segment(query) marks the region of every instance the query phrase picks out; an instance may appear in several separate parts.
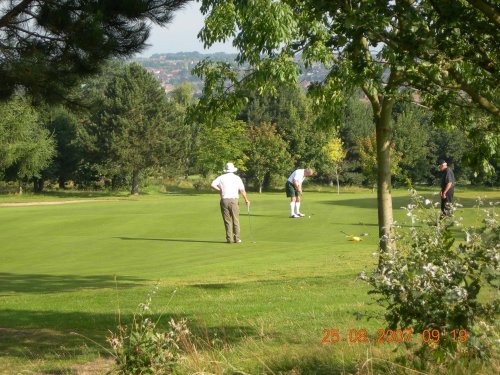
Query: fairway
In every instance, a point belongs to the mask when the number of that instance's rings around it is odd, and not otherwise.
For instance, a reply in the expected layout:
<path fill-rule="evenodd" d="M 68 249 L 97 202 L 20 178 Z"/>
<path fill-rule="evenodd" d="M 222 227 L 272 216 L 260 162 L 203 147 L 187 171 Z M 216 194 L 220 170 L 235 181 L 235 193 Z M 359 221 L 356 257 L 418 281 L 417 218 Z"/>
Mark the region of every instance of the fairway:
<path fill-rule="evenodd" d="M 318 369 L 316 373 L 342 373 L 365 361 L 368 348 L 362 344 L 322 344 L 323 329 L 337 328 L 343 332 L 364 328 L 373 333 L 385 327 L 382 319 L 367 320 L 367 314 L 382 313 L 382 309 L 367 295 L 368 287 L 356 278 L 361 271 L 374 269 L 377 259 L 371 255 L 377 250 L 377 212 L 376 194 L 365 192 L 336 194 L 329 192 L 306 192 L 302 205 L 306 218 L 288 219 L 288 202 L 283 193 L 248 194 L 252 203 L 250 218 L 241 203 L 242 244 L 226 244 L 217 196 L 213 194 L 158 194 L 88 203 L 0 208 L 0 367 L 6 375 L 24 370 L 44 373 L 77 373 L 74 366 L 100 362 L 99 357 L 107 355 L 97 344 L 106 345 L 105 338 L 109 330 L 115 330 L 118 310 L 122 321 L 129 319 L 154 285 L 160 285 L 152 304 L 154 314 L 164 314 L 162 320 L 165 324 L 172 317 L 185 317 L 196 338 L 220 353 L 219 368 L 232 368 L 251 373 L 289 371 L 296 366 Z M 485 193 L 466 192 L 455 197 L 465 206 L 459 212 L 472 222 L 474 197 Z M 394 192 L 394 212 L 396 220 L 404 222 L 404 211 L 398 207 L 408 204 L 407 191 Z M 361 242 L 350 242 L 341 231 L 354 235 L 369 233 Z M 394 347 L 370 348 L 371 356 Z M 500 199 L 499 192 L 488 192 L 489 199 Z M 95 343 L 70 332 L 85 336 Z"/>

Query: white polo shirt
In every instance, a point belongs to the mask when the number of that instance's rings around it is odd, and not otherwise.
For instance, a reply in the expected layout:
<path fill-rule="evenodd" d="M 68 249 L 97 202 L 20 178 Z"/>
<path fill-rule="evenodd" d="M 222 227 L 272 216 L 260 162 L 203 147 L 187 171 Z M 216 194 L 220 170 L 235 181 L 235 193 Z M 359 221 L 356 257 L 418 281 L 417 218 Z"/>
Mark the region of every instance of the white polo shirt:
<path fill-rule="evenodd" d="M 232 173 L 225 173 L 214 180 L 211 185 L 213 188 L 218 187 L 222 192 L 222 199 L 235 199 L 239 198 L 239 190 L 245 190 L 243 182 L 240 177 Z"/>
<path fill-rule="evenodd" d="M 297 169 L 289 176 L 288 181 L 292 184 L 294 180 L 297 181 L 298 185 L 301 185 L 306 177 L 304 175 L 305 169 Z"/>

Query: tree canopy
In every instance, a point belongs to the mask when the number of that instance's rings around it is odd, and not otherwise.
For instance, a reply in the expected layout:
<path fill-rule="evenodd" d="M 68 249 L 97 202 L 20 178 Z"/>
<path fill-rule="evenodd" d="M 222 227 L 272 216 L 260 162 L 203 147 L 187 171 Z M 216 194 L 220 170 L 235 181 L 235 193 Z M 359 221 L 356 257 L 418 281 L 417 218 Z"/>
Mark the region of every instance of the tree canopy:
<path fill-rule="evenodd" d="M 126 1 L 104 0 L 65 0 L 55 1 L 15 0 L 0 2 L 0 83 L 0 101 L 8 98 L 18 89 L 22 89 L 34 96 L 49 100 L 60 101 L 77 82 L 79 77 L 96 73 L 101 63 L 107 59 L 114 57 L 127 57 L 142 50 L 149 35 L 151 24 L 166 25 L 171 19 L 174 11 L 184 5 L 189 0 L 132 0 Z"/>

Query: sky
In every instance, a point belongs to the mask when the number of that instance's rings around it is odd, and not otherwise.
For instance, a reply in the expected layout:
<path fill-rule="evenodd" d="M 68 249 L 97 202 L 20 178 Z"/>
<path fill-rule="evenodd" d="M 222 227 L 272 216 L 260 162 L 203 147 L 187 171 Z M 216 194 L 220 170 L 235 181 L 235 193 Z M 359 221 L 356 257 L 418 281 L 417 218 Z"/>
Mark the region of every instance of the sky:
<path fill-rule="evenodd" d="M 204 22 L 204 18 L 199 9 L 200 4 L 195 2 L 190 2 L 185 8 L 179 11 L 175 12 L 173 21 L 169 24 L 163 27 L 154 25 L 149 38 L 147 42 L 150 46 L 145 49 L 137 56 L 144 57 L 149 57 L 153 54 L 158 53 L 188 52 L 213 53 L 217 52 L 236 53 L 236 49 L 232 47 L 231 43 L 217 43 L 208 50 L 204 50 L 202 42 L 198 40 L 197 35 L 203 26 Z"/>

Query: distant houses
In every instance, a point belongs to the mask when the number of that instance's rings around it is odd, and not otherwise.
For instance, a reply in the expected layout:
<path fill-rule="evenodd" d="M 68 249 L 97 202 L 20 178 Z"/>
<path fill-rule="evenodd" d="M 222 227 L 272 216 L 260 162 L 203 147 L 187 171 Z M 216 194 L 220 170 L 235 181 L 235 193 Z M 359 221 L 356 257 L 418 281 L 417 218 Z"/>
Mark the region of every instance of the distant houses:
<path fill-rule="evenodd" d="M 203 82 L 191 73 L 192 69 L 202 60 L 207 58 L 216 61 L 222 61 L 235 64 L 236 54 L 217 53 L 209 54 L 204 54 L 196 52 L 181 52 L 175 53 L 155 54 L 148 58 L 141 57 L 132 59 L 132 61 L 139 63 L 155 76 L 160 82 L 167 95 L 179 84 L 183 82 L 189 82 L 193 85 L 194 95 L 201 95 L 203 86 Z M 299 78 L 299 83 L 305 90 L 314 81 L 318 81 L 323 80 L 328 71 L 320 64 L 316 64 L 306 70 L 302 65 L 303 74 Z"/>

